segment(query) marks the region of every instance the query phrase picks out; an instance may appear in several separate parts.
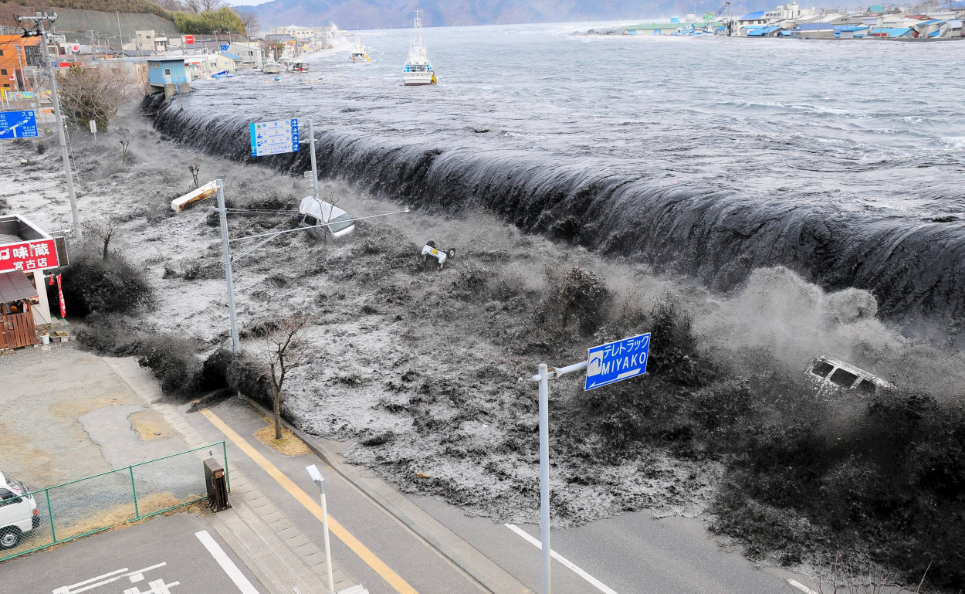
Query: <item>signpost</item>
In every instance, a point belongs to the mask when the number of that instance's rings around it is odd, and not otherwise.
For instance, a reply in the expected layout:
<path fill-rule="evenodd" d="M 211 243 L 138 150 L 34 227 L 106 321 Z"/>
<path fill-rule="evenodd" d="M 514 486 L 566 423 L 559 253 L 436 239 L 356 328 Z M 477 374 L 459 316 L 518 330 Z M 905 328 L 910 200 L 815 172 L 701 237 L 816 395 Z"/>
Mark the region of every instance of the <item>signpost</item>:
<path fill-rule="evenodd" d="M 229 45 L 227 44 L 221 44 L 220 47 L 221 51 L 228 51 L 229 47 Z"/>
<path fill-rule="evenodd" d="M 0 139 L 9 139 L 39 137 L 38 129 L 36 121 L 36 116 L 34 111 L 9 111 L 7 112 L 0 112 Z"/>
<path fill-rule="evenodd" d="M 298 151 L 299 136 L 298 119 L 268 122 L 250 123 L 251 157 L 257 157 Z"/>
<path fill-rule="evenodd" d="M 648 356 L 650 340 L 650 333 L 641 335 L 626 339 L 593 347 L 588 350 L 588 365 L 584 389 L 588 390 L 631 378 L 645 373 Z"/>
<path fill-rule="evenodd" d="M 94 137 L 95 142 L 96 140 L 96 136 L 97 130 L 96 121 L 94 120 L 90 120 L 89 123 L 90 130 Z"/>
<path fill-rule="evenodd" d="M 185 34 L 184 39 L 186 45 L 192 45 L 196 42 L 193 35 L 186 35 Z"/>
<path fill-rule="evenodd" d="M 538 367 L 538 374 L 531 379 L 539 385 L 540 492 L 542 568 L 542 594 L 551 594 L 551 573 L 549 459 L 548 428 L 548 380 L 557 378 L 570 372 L 587 370 L 584 389 L 588 390 L 645 374 L 651 335 L 648 333 L 589 348 L 587 361 L 557 369 L 541 363 Z"/>

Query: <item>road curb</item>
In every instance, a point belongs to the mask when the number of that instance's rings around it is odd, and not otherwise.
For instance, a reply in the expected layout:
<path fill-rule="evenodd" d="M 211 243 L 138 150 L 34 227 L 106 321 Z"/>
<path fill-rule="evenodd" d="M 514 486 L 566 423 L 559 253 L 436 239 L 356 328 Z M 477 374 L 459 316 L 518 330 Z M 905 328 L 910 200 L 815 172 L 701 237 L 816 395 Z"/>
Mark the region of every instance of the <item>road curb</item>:
<path fill-rule="evenodd" d="M 373 502 L 414 533 L 428 545 L 437 551 L 485 590 L 492 594 L 500 594 L 499 590 L 486 578 L 467 565 L 445 545 L 427 533 L 417 524 L 352 474 L 344 472 L 339 468 L 342 463 L 334 459 L 333 454 L 314 444 L 314 438 L 302 430 L 294 426 L 283 418 L 282 423 L 306 444 L 310 450 L 328 464 L 334 471 L 360 491 Z M 265 417 L 271 418 L 272 414 L 259 403 L 239 391 L 238 394 L 253 408 Z"/>

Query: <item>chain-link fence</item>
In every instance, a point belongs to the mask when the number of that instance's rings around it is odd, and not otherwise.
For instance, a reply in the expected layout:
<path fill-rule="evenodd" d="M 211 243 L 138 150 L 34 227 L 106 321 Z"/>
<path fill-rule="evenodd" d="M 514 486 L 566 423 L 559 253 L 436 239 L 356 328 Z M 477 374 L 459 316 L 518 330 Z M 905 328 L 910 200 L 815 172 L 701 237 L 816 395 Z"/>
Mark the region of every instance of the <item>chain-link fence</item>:
<path fill-rule="evenodd" d="M 0 561 L 172 510 L 207 498 L 204 459 L 213 458 L 224 467 L 226 480 L 230 489 L 225 441 L 216 443 L 62 484 L 30 492 L 20 483 L 11 486 L 20 491 L 0 501 Z"/>

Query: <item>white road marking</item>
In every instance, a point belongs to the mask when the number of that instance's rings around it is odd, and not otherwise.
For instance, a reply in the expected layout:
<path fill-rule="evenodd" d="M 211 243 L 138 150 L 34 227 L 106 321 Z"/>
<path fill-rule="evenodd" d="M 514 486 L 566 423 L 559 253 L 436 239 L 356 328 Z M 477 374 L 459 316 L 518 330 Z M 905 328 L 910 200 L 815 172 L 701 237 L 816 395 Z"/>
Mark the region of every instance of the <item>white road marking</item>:
<path fill-rule="evenodd" d="M 125 590 L 123 594 L 172 594 L 170 588 L 181 584 L 177 581 L 173 582 L 169 584 L 165 584 L 163 580 L 157 580 L 149 583 L 150 590 L 142 593 L 136 586 L 130 589 Z"/>
<path fill-rule="evenodd" d="M 153 569 L 156 569 L 167 565 L 163 562 L 158 564 L 138 570 L 118 575 L 124 572 L 128 572 L 127 568 L 118 570 L 68 586 L 58 588 L 52 591 L 55 594 L 78 594 L 116 581 L 127 577 L 133 583 L 143 580 L 143 573 Z"/>
<path fill-rule="evenodd" d="M 229 577 L 239 589 L 242 594 L 259 594 L 257 589 L 255 588 L 207 531 L 203 530 L 196 533 L 195 534 L 207 549 Z"/>
<path fill-rule="evenodd" d="M 800 590 L 806 594 L 819 594 L 806 586 L 792 579 L 786 580 L 788 584 Z"/>
<path fill-rule="evenodd" d="M 616 592 L 556 552 L 551 550 L 551 557 L 575 573 L 589 583 L 605 594 L 617 594 Z M 541 541 L 532 536 L 517 526 L 512 524 L 505 524 L 505 526 L 542 551 L 542 545 Z"/>

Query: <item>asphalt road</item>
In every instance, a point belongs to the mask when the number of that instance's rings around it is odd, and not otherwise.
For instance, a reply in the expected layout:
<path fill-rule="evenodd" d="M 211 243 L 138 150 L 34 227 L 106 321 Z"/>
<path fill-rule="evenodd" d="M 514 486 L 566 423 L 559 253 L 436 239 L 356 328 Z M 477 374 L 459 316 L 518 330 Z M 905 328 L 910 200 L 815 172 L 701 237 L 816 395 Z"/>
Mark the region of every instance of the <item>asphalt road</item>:
<path fill-rule="evenodd" d="M 189 513 L 178 513 L 167 517 L 155 517 L 141 524 L 81 539 L 52 550 L 40 552 L 0 564 L 0 580 L 4 592 L 70 594 L 234 594 L 244 591 L 219 562 L 196 533 L 206 531 L 212 542 L 226 554 L 238 573 L 255 589 L 244 594 L 262 594 L 266 591 L 210 526 L 205 518 Z"/>
<path fill-rule="evenodd" d="M 291 457 L 281 456 L 255 439 L 252 435 L 266 423 L 249 408 L 234 399 L 211 407 L 212 411 L 245 439 L 307 494 L 316 495 L 319 491 L 304 468 L 309 464 L 317 464 L 326 478 L 328 513 L 390 568 L 397 573 L 420 594 L 479 594 L 480 590 L 450 563 L 424 544 L 387 514 L 334 474 L 314 455 Z M 231 465 L 239 467 L 246 476 L 258 483 L 259 488 L 285 516 L 319 547 L 324 547 L 321 523 L 260 467 L 229 442 L 228 457 Z M 347 573 L 366 587 L 371 594 L 397 594 L 396 590 L 344 544 L 333 536 L 331 540 L 332 557 Z M 225 439 L 208 421 L 199 415 L 190 415 L 189 419 L 202 434 L 213 442 Z"/>
<path fill-rule="evenodd" d="M 738 553 L 722 550 L 698 521 L 681 518 L 654 519 L 649 512 L 624 514 L 578 528 L 553 531 L 553 550 L 578 567 L 578 571 L 558 561 L 553 562 L 553 591 L 562 594 L 786 594 L 789 586 L 780 578 L 792 575 L 760 570 Z M 319 464 L 328 478 L 326 484 L 330 514 L 421 594 L 476 594 L 480 590 L 461 573 L 383 511 Z M 460 509 L 430 497 L 409 497 L 414 502 L 533 591 L 541 591 L 540 552 L 536 546 L 506 526 L 485 518 L 469 518 Z M 246 475 L 258 481 L 263 491 L 295 523 L 303 527 L 304 533 L 321 547 L 321 524 L 257 465 L 232 450 L 229 443 L 229 461 L 241 466 Z M 395 590 L 338 540 L 333 538 L 333 557 L 374 594 L 395 594 Z M 305 464 L 318 463 L 314 456 L 282 457 L 252 438 L 248 441 L 307 493 L 318 493 L 305 470 Z M 250 436 L 265 423 L 247 407 L 230 400 L 211 409 L 242 435 Z M 220 439 L 211 426 L 195 425 L 213 440 Z M 524 525 L 518 528 L 539 539 L 538 526 Z M 607 590 L 594 586 L 587 578 L 598 580 Z"/>

